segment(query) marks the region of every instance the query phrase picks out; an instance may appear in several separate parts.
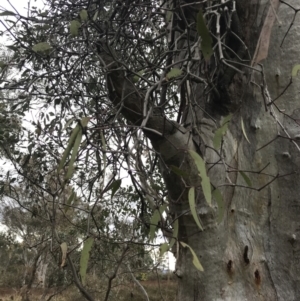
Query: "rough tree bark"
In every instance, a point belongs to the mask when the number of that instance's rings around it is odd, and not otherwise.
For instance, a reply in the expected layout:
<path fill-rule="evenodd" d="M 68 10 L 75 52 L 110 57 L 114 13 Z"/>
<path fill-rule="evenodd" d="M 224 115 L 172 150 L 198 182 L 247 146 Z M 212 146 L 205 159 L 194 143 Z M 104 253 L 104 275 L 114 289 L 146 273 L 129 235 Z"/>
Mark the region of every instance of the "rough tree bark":
<path fill-rule="evenodd" d="M 205 272 L 199 272 L 194 268 L 191 255 L 187 249 L 181 249 L 177 255 L 178 297 L 179 301 L 246 300 L 300 300 L 299 270 L 300 250 L 298 239 L 300 206 L 299 199 L 299 175 L 295 173 L 299 169 L 300 157 L 298 144 L 300 111 L 297 105 L 298 79 L 295 78 L 293 83 L 275 103 L 282 113 L 269 103 L 283 92 L 290 80 L 292 67 L 299 62 L 300 53 L 299 23 L 297 19 L 281 45 L 295 11 L 284 3 L 279 6 L 279 1 L 240 0 L 236 2 L 240 29 L 243 33 L 243 38 L 253 59 L 253 69 L 240 67 L 244 74 L 235 73 L 228 81 L 226 72 L 233 72 L 228 68 L 224 68 L 224 80 L 220 101 L 212 102 L 209 108 L 205 102 L 202 83 L 191 82 L 192 95 L 199 107 L 206 107 L 213 119 L 194 106 L 182 117 L 181 124 L 168 120 L 160 114 L 159 109 L 143 115 L 144 97 L 125 76 L 110 54 L 109 50 L 102 45 L 100 55 L 108 71 L 107 81 L 111 100 L 117 108 L 122 104 L 122 113 L 131 123 L 143 126 L 145 133 L 151 141 L 164 166 L 175 165 L 190 175 L 184 181 L 178 176 L 165 170 L 161 171 L 168 189 L 172 213 L 179 218 L 179 239 L 189 244 L 197 254 L 204 268 Z M 208 173 L 213 186 L 221 189 L 225 205 L 225 213 L 223 221 L 218 225 L 215 207 L 210 208 L 206 203 L 200 190 L 198 190 L 198 212 L 205 230 L 201 233 L 189 212 L 188 197 L 188 186 L 200 187 L 200 180 L 194 162 L 187 153 L 188 149 L 196 150 L 206 160 Z M 230 112 L 234 114 L 224 139 L 221 156 L 214 150 L 212 142 L 215 130 L 221 125 L 221 118 Z M 255 51 L 258 42 L 265 46 L 267 39 L 267 34 L 260 35 L 263 29 L 267 32 L 272 28 L 268 57 L 263 62 L 263 67 L 257 63 Z M 242 176 L 238 171 L 244 171 L 251 180 L 252 187 L 247 186 Z M 185 13 L 187 24 L 194 13 L 190 11 Z M 241 118 L 244 124 L 249 143 L 243 133 Z M 292 0 L 288 2 L 298 8 L 297 0 Z M 225 109 L 219 108 L 225 105 L 220 103 L 226 97 Z M 200 135 L 200 147 L 194 142 L 199 140 Z M 205 151 L 200 151 L 205 144 Z M 269 19 L 274 22 L 265 22 Z"/>

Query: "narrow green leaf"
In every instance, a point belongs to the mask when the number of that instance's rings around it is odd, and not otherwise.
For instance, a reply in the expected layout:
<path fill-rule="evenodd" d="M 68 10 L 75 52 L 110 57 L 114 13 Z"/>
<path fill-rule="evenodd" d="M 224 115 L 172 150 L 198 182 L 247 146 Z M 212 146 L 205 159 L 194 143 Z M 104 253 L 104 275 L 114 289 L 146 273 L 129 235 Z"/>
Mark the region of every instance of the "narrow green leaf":
<path fill-rule="evenodd" d="M 222 126 L 226 125 L 226 123 L 228 127 L 228 123 L 231 121 L 232 115 L 233 114 L 230 114 L 225 117 L 224 118 L 223 123 L 222 121 Z M 227 128 L 226 129 L 227 131 Z"/>
<path fill-rule="evenodd" d="M 42 132 L 42 128 L 40 123 L 38 120 L 35 132 L 39 138 L 39 136 L 40 136 Z"/>
<path fill-rule="evenodd" d="M 70 207 L 69 207 L 72 203 L 75 196 L 76 195 L 74 191 L 73 191 L 69 197 L 66 203 L 67 206 L 65 206 L 65 211 L 64 209 L 65 214 L 66 214 Z"/>
<path fill-rule="evenodd" d="M 249 144 L 251 144 L 247 136 L 244 125 L 243 119 L 241 116 L 241 126 L 244 137 L 245 137 Z"/>
<path fill-rule="evenodd" d="M 38 52 L 46 52 L 51 49 L 51 45 L 47 42 L 42 42 L 40 43 L 39 43 L 33 46 L 33 51 Z"/>
<path fill-rule="evenodd" d="M 80 121 L 81 124 L 83 128 L 87 127 L 88 122 L 91 120 L 91 117 L 83 117 Z"/>
<path fill-rule="evenodd" d="M 204 160 L 194 151 L 193 150 L 189 150 L 189 152 L 192 158 L 193 158 L 198 170 L 202 181 L 201 182 L 203 193 L 207 203 L 210 205 L 211 205 L 211 189 L 210 180 L 208 176 L 207 176 L 205 164 Z"/>
<path fill-rule="evenodd" d="M 224 214 L 225 210 L 225 206 L 221 192 L 220 193 L 219 189 L 215 189 L 212 193 L 212 197 L 216 200 L 218 207 L 218 217 L 217 222 L 220 223 L 223 219 Z"/>
<path fill-rule="evenodd" d="M 112 189 L 111 198 L 113 198 L 114 194 L 117 192 L 121 185 L 122 180 L 120 179 L 115 181 L 114 181 L 111 186 L 112 186 Z"/>
<path fill-rule="evenodd" d="M 169 23 L 170 22 L 173 15 L 173 12 L 171 11 L 167 11 L 166 16 L 166 23 Z"/>
<path fill-rule="evenodd" d="M 68 120 L 65 125 L 63 129 L 65 129 L 69 126 L 70 126 L 72 122 L 76 121 L 76 118 L 72 118 Z"/>
<path fill-rule="evenodd" d="M 82 130 L 81 127 L 78 133 L 75 141 L 74 144 L 70 161 L 69 160 L 68 170 L 65 179 L 68 180 L 70 179 L 73 173 L 74 169 L 74 165 L 77 155 L 80 145 L 82 137 Z"/>
<path fill-rule="evenodd" d="M 0 61 L 0 68 L 2 69 L 6 67 L 7 65 L 4 61 Z"/>
<path fill-rule="evenodd" d="M 167 252 L 169 249 L 169 244 L 168 243 L 164 243 L 160 245 L 160 257 L 162 257 L 166 251 Z"/>
<path fill-rule="evenodd" d="M 173 173 L 178 174 L 176 175 L 181 176 L 183 177 L 187 176 L 187 173 L 183 171 L 179 168 L 173 165 L 169 166 L 169 167 Z"/>
<path fill-rule="evenodd" d="M 294 66 L 292 70 L 292 77 L 293 77 L 297 76 L 299 71 L 300 71 L 300 64 L 298 64 Z"/>
<path fill-rule="evenodd" d="M 159 208 L 155 210 L 150 220 L 150 231 L 149 229 L 150 237 L 150 241 L 153 241 L 155 233 L 158 223 L 161 219 L 162 213 L 166 210 L 167 206 L 167 204 L 163 204 L 163 205 L 159 207 Z"/>
<path fill-rule="evenodd" d="M 1 13 L 0 11 L 0 16 L 14 16 L 17 14 L 11 11 L 2 11 Z"/>
<path fill-rule="evenodd" d="M 72 149 L 74 143 L 78 134 L 81 129 L 79 125 L 77 125 L 73 130 L 69 140 L 68 145 L 64 152 L 58 168 L 58 172 L 62 169 L 65 164 L 66 160 L 70 153 Z"/>
<path fill-rule="evenodd" d="M 76 20 L 72 20 L 70 24 L 70 31 L 71 35 L 75 37 L 76 36 L 78 35 L 78 32 L 81 24 Z"/>
<path fill-rule="evenodd" d="M 80 264 L 80 273 L 82 284 L 85 285 L 86 275 L 86 274 L 89 258 L 90 253 L 94 240 L 92 237 L 89 237 L 84 243 L 83 248 L 81 253 Z"/>
<path fill-rule="evenodd" d="M 174 67 L 176 68 L 173 68 L 167 73 L 166 78 L 169 79 L 177 77 L 181 75 L 182 74 L 182 70 L 178 68 Z"/>
<path fill-rule="evenodd" d="M 145 70 L 139 70 L 141 71 L 137 72 L 137 75 L 134 75 L 133 78 L 133 83 L 137 83 L 142 75 L 143 75 L 144 71 Z"/>
<path fill-rule="evenodd" d="M 232 117 L 232 114 L 229 114 L 229 115 L 225 117 L 220 128 L 215 131 L 215 134 L 213 140 L 213 144 L 215 149 L 220 149 L 222 140 L 224 135 L 225 135 L 228 128 L 228 125 Z"/>
<path fill-rule="evenodd" d="M 218 129 L 215 132 L 214 138 L 213 139 L 213 143 L 214 147 L 216 150 L 220 149 L 223 136 L 224 136 L 224 128 L 222 127 Z"/>
<path fill-rule="evenodd" d="M 191 212 L 194 219 L 199 228 L 199 229 L 203 231 L 203 229 L 200 222 L 196 209 L 195 198 L 195 188 L 193 187 L 191 187 L 188 194 L 189 203 Z"/>
<path fill-rule="evenodd" d="M 96 11 L 93 17 L 93 21 L 97 21 L 96 20 L 98 16 L 98 13 L 100 12 Z"/>
<path fill-rule="evenodd" d="M 212 42 L 212 39 L 208 29 L 205 23 L 204 17 L 203 16 L 202 11 L 201 9 L 197 15 L 197 31 L 201 38 L 201 49 L 204 57 L 207 62 L 213 54 Z"/>
<path fill-rule="evenodd" d="M 81 10 L 79 15 L 80 15 L 81 22 L 82 21 L 86 21 L 88 19 L 88 15 L 87 10 L 83 9 L 84 10 Z"/>
<path fill-rule="evenodd" d="M 180 243 L 184 248 L 187 247 L 188 247 L 192 254 L 193 258 L 193 263 L 194 265 L 198 270 L 203 272 L 204 270 L 196 254 L 192 248 L 187 244 L 183 242 L 180 242 Z"/>
<path fill-rule="evenodd" d="M 174 223 L 174 227 L 171 241 L 170 242 L 169 249 L 171 249 L 175 243 L 178 237 L 179 223 L 177 218 Z"/>
<path fill-rule="evenodd" d="M 244 172 L 240 171 L 239 172 L 248 186 L 251 187 L 252 187 L 252 183 L 250 179 Z"/>
<path fill-rule="evenodd" d="M 105 172 L 107 164 L 106 151 L 107 150 L 106 146 L 106 142 L 104 136 L 103 131 L 100 131 L 102 145 L 103 151 L 104 149 L 103 156 L 103 169 Z"/>
<path fill-rule="evenodd" d="M 62 257 L 61 267 L 64 267 L 66 264 L 67 250 L 68 248 L 66 243 L 64 242 L 59 246 L 61 247 Z"/>

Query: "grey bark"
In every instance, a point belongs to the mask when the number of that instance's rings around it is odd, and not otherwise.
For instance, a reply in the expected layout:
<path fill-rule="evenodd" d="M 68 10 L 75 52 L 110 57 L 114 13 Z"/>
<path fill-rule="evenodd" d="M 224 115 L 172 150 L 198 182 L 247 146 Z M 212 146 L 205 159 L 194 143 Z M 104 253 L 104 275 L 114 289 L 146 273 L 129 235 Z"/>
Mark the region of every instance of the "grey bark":
<path fill-rule="evenodd" d="M 206 146 L 205 158 L 212 184 L 222 191 L 226 209 L 224 218 L 220 225 L 216 221 L 216 206 L 210 207 L 206 204 L 201 191 L 198 191 L 198 211 L 205 230 L 200 232 L 189 211 L 186 185 L 200 187 L 200 181 L 194 162 L 187 153 L 187 149 L 199 150 L 194 142 L 195 134 L 192 129 L 167 120 L 160 114 L 155 114 L 155 109 L 147 117 L 143 115 L 144 95 L 139 93 L 109 53 L 103 45 L 101 56 L 108 71 L 108 86 L 112 102 L 118 107 L 122 106 L 122 113 L 131 123 L 144 126 L 144 131 L 159 154 L 164 166 L 176 165 L 189 174 L 185 183 L 177 176 L 164 169 L 163 175 L 169 194 L 172 212 L 180 217 L 179 239 L 190 245 L 197 254 L 204 268 L 205 272 L 199 272 L 194 268 L 190 252 L 186 249 L 180 249 L 177 262 L 178 288 L 178 301 L 246 300 L 300 300 L 300 250 L 299 237 L 300 195 L 299 174 L 300 156 L 297 141 L 290 138 L 299 139 L 299 125 L 288 116 L 300 121 L 300 109 L 297 104 L 299 79 L 295 78 L 293 83 L 276 104 L 286 115 L 276 111 L 272 106 L 266 106 L 266 95 L 262 94 L 263 77 L 261 72 L 253 72 L 251 77 L 236 75 L 228 88 L 231 92 L 231 102 L 235 104 L 234 116 L 225 136 L 222 155 L 227 166 L 225 171 L 225 164 L 215 164 L 220 158 L 213 149 L 212 140 L 216 129 L 220 123 L 220 115 L 215 115 L 216 123 L 204 116 L 201 110 L 187 114 L 186 121 L 196 116 L 198 133 Z M 272 99 L 278 96 L 290 81 L 292 67 L 299 62 L 300 52 L 299 23 L 297 17 L 281 48 L 282 40 L 287 31 L 294 12 L 289 6 L 281 4 L 273 27 L 268 57 L 263 63 L 265 79 L 264 92 L 269 92 Z M 266 12 L 270 6 L 270 1 L 246 1 L 238 0 L 237 5 L 245 36 L 245 42 L 253 55 Z M 247 173 L 252 183 L 252 188 L 247 186 L 238 170 L 253 172 Z M 192 84 L 196 96 L 202 88 L 201 84 Z M 245 130 L 250 143 L 244 137 L 241 126 L 241 117 L 245 125 Z M 260 147 L 273 139 L 276 140 L 260 150 Z M 290 139 L 276 138 L 280 135 L 287 137 L 288 132 Z M 297 7 L 298 3 L 294 0 L 289 2 Z M 257 70 L 261 70 L 261 66 L 254 66 Z"/>

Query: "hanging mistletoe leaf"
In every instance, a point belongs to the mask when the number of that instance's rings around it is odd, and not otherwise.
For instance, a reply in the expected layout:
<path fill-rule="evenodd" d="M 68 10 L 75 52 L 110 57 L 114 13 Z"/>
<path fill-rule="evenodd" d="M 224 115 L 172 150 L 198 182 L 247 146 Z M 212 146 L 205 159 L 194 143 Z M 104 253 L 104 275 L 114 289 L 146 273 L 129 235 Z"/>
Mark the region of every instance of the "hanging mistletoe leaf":
<path fill-rule="evenodd" d="M 170 242 L 169 248 L 171 249 L 175 243 L 178 237 L 179 223 L 177 218 L 174 223 L 174 227 L 171 241 Z"/>
<path fill-rule="evenodd" d="M 0 16 L 15 16 L 16 14 L 14 12 L 10 11 L 2 11 L 1 13 L 0 11 Z"/>
<path fill-rule="evenodd" d="M 47 42 L 43 42 L 39 43 L 33 46 L 33 51 L 38 52 L 46 52 L 50 50 L 51 49 L 51 45 Z"/>
<path fill-rule="evenodd" d="M 222 140 L 224 135 L 225 135 L 228 128 L 229 123 L 232 117 L 232 114 L 230 114 L 224 118 L 223 122 L 221 127 L 216 130 L 213 140 L 213 144 L 215 149 L 220 149 Z"/>
<path fill-rule="evenodd" d="M 207 203 L 211 206 L 211 186 L 209 177 L 207 176 L 205 164 L 204 160 L 194 151 L 193 150 L 189 150 L 189 153 L 194 160 L 195 163 L 199 172 L 199 174 L 201 178 L 201 184 L 203 192 L 205 198 Z"/>
<path fill-rule="evenodd" d="M 220 193 L 219 189 L 215 189 L 212 193 L 212 197 L 214 198 L 217 203 L 218 207 L 218 215 L 217 222 L 220 223 L 223 219 L 224 214 L 225 210 L 225 206 L 221 192 Z"/>
<path fill-rule="evenodd" d="M 79 15 L 80 15 L 81 22 L 82 21 L 86 21 L 88 19 L 88 15 L 87 10 L 83 9 L 85 10 L 81 10 Z"/>
<path fill-rule="evenodd" d="M 194 265 L 198 270 L 203 272 L 204 270 L 196 254 L 192 248 L 187 244 L 183 242 L 180 242 L 180 243 L 184 248 L 188 247 L 191 252 L 193 257 L 193 263 Z"/>
<path fill-rule="evenodd" d="M 189 203 L 191 212 L 194 219 L 199 228 L 199 229 L 203 231 L 203 228 L 200 222 L 197 211 L 196 212 L 195 195 L 195 188 L 193 187 L 191 187 L 188 194 Z"/>
<path fill-rule="evenodd" d="M 166 251 L 167 252 L 169 249 L 169 244 L 167 243 L 163 243 L 162 245 L 161 243 L 160 250 L 160 257 L 162 257 Z"/>
<path fill-rule="evenodd" d="M 299 71 L 300 71 L 300 64 L 298 64 L 294 66 L 292 70 L 292 77 L 293 77 L 297 76 Z"/>
<path fill-rule="evenodd" d="M 68 209 L 69 211 L 70 206 L 73 202 L 74 198 L 75 198 L 76 194 L 73 190 L 66 203 L 66 204 L 64 212 L 67 213 Z"/>
<path fill-rule="evenodd" d="M 121 179 L 114 181 L 111 186 L 112 191 L 111 196 L 112 199 L 114 195 L 116 192 L 117 192 L 121 185 L 122 181 Z"/>
<path fill-rule="evenodd" d="M 251 187 L 252 187 L 252 183 L 250 179 L 243 171 L 239 171 L 239 172 L 248 186 Z"/>
<path fill-rule="evenodd" d="M 179 176 L 186 177 L 187 175 L 187 173 L 183 171 L 179 168 L 173 165 L 169 166 L 169 167 L 171 171 Z"/>
<path fill-rule="evenodd" d="M 58 172 L 62 169 L 66 162 L 66 160 L 70 153 L 72 149 L 74 143 L 80 130 L 80 126 L 78 124 L 73 130 L 69 140 L 68 143 L 68 145 L 64 152 L 58 168 Z"/>
<path fill-rule="evenodd" d="M 89 237 L 84 243 L 84 245 L 81 253 L 80 264 L 80 274 L 83 285 L 85 285 L 86 275 L 87 268 L 89 259 L 90 253 L 94 240 L 92 237 Z"/>
<path fill-rule="evenodd" d="M 78 31 L 80 27 L 81 24 L 76 20 L 72 20 L 70 24 L 70 32 L 73 37 L 77 36 L 78 35 Z"/>
<path fill-rule="evenodd" d="M 161 219 L 161 217 L 163 213 L 166 209 L 167 208 L 167 204 L 163 204 L 162 206 L 155 210 L 152 217 L 151 216 L 150 225 L 150 240 L 153 241 L 155 233 L 158 223 Z"/>
<path fill-rule="evenodd" d="M 178 68 L 174 67 L 176 68 L 172 68 L 167 74 L 166 77 L 168 80 L 179 76 L 182 74 L 182 70 Z"/>
<path fill-rule="evenodd" d="M 197 15 L 197 31 L 201 38 L 201 49 L 204 57 L 207 62 L 211 57 L 213 53 L 212 43 L 212 39 L 208 29 L 205 23 L 204 17 L 203 16 L 202 11 L 201 9 Z"/>
<path fill-rule="evenodd" d="M 142 76 L 144 72 L 144 70 L 140 70 L 135 76 L 134 74 L 132 81 L 133 79 L 133 83 L 137 83 L 140 79 L 141 75 Z"/>

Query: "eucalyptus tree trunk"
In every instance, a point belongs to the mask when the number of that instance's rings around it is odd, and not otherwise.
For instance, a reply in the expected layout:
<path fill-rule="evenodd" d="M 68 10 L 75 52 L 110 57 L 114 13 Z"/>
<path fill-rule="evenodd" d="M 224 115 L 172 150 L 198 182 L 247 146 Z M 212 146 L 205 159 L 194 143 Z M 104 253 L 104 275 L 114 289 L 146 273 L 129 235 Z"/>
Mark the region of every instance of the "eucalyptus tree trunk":
<path fill-rule="evenodd" d="M 203 266 L 205 272 L 200 272 L 194 267 L 192 255 L 188 249 L 178 248 L 176 271 L 178 278 L 178 300 L 183 301 L 197 300 L 201 301 L 224 300 L 300 300 L 299 270 L 300 264 L 299 233 L 299 174 L 300 157 L 298 142 L 300 135 L 299 129 L 300 111 L 297 106 L 298 78 L 294 78 L 294 83 L 290 85 L 292 67 L 300 61 L 300 41 L 296 19 L 289 32 L 287 30 L 296 11 L 290 5 L 298 5 L 297 0 L 291 1 L 289 5 L 276 1 L 238 0 L 236 6 L 235 27 L 231 30 L 240 37 L 247 49 L 235 51 L 245 60 L 234 71 L 224 63 L 218 67 L 223 68 L 223 75 L 219 77 L 218 97 L 210 92 L 210 98 L 203 97 L 205 90 L 203 83 L 192 80 L 181 86 L 181 102 L 186 96 L 186 106 L 178 123 L 166 119 L 160 114 L 147 114 L 147 122 L 143 124 L 145 133 L 151 141 L 162 162 L 162 173 L 169 192 L 171 213 L 180 220 L 178 240 L 186 243 L 194 250 Z M 133 84 L 122 75 L 122 71 L 116 71 L 117 64 L 106 54 L 101 54 L 109 68 L 108 83 L 111 99 L 116 106 L 123 102 L 123 115 L 132 123 L 140 125 L 143 114 L 143 99 L 135 89 Z M 222 221 L 218 223 L 217 206 L 208 206 L 200 188 L 201 182 L 194 162 L 186 150 L 194 150 L 205 159 L 208 173 L 213 188 L 218 188 L 222 193 L 225 211 Z M 200 231 L 189 210 L 188 189 L 196 186 L 197 196 L 197 211 L 202 222 L 204 231 Z M 221 127 L 223 116 L 233 113 L 220 150 L 215 149 L 213 142 L 216 130 Z M 200 10 L 196 3 L 193 11 L 184 11 L 185 21 L 182 28 L 186 30 L 191 20 L 195 20 L 194 12 Z M 165 168 L 174 165 L 189 175 L 184 179 Z M 210 68 L 212 61 L 206 66 L 191 66 L 191 69 Z M 172 62 L 182 59 L 187 53 L 179 53 Z M 186 42 L 178 39 L 178 48 Z"/>

